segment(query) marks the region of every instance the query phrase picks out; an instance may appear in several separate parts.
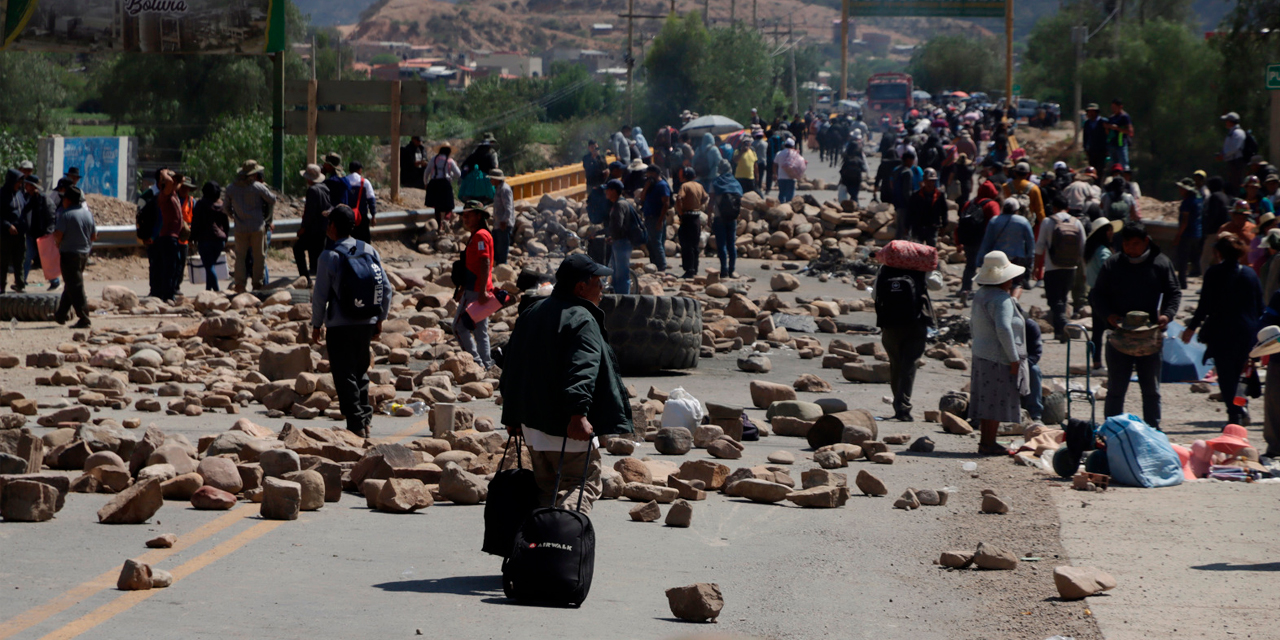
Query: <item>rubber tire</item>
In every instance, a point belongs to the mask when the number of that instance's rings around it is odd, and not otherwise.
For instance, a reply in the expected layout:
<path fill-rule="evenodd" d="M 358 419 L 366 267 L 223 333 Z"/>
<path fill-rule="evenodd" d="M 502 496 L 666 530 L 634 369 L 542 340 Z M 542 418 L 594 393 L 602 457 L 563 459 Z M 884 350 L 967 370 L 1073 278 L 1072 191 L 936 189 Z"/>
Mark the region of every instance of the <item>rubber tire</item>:
<path fill-rule="evenodd" d="M 291 294 L 291 304 L 311 304 L 312 292 L 310 289 L 273 289 L 253 290 L 249 292 L 260 300 L 265 300 L 269 297 L 281 291 L 286 291 Z"/>
<path fill-rule="evenodd" d="M 625 295 L 604 295 L 600 305 L 606 316 L 605 323 L 609 341 L 615 352 L 623 375 L 645 375 L 667 370 L 693 369 L 697 367 L 702 339 L 702 303 L 696 299 L 679 296 Z"/>
<path fill-rule="evenodd" d="M 1091 452 L 1085 460 L 1085 469 L 1087 472 L 1105 475 L 1110 475 L 1109 462 L 1107 456 L 1106 450 L 1099 449 Z"/>
<path fill-rule="evenodd" d="M 53 319 L 61 297 L 61 293 L 8 293 L 0 296 L 0 320 L 8 321 L 15 319 L 19 321 L 48 321 Z"/>
<path fill-rule="evenodd" d="M 1072 454 L 1068 448 L 1064 446 L 1056 450 L 1053 456 L 1052 462 L 1054 471 L 1061 477 L 1068 479 L 1072 478 L 1078 470 L 1080 462 L 1080 456 Z"/>

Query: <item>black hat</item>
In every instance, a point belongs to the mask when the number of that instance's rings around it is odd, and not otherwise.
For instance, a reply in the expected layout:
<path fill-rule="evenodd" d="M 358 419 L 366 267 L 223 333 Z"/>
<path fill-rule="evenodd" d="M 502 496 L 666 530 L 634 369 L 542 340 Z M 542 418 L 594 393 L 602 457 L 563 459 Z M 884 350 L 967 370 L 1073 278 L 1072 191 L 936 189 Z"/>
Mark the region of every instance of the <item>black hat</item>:
<path fill-rule="evenodd" d="M 77 186 L 68 186 L 63 194 L 63 198 L 71 200 L 74 204 L 79 204 L 84 202 L 84 194 Z"/>
<path fill-rule="evenodd" d="M 620 161 L 615 160 L 608 164 L 608 169 L 612 170 L 616 169 L 621 171 L 626 169 L 626 165 Z"/>
<path fill-rule="evenodd" d="M 24 176 L 23 180 L 27 183 L 37 185 L 37 187 L 40 183 L 40 180 L 38 176 L 34 174 L 31 174 Z"/>
<path fill-rule="evenodd" d="M 65 175 L 72 178 L 77 178 L 81 177 L 79 171 L 78 167 L 70 167 Z"/>
<path fill-rule="evenodd" d="M 625 190 L 623 183 L 617 179 L 610 179 L 604 186 L 605 190 L 612 189 L 616 191 L 620 194 Z"/>
<path fill-rule="evenodd" d="M 341 166 L 341 155 L 334 153 L 328 153 L 324 158 L 324 162 L 333 166 L 336 168 Z"/>
<path fill-rule="evenodd" d="M 575 284 L 595 276 L 609 276 L 613 273 L 612 269 L 597 263 L 586 254 L 576 253 L 565 258 L 556 271 L 556 278 L 558 282 Z"/>

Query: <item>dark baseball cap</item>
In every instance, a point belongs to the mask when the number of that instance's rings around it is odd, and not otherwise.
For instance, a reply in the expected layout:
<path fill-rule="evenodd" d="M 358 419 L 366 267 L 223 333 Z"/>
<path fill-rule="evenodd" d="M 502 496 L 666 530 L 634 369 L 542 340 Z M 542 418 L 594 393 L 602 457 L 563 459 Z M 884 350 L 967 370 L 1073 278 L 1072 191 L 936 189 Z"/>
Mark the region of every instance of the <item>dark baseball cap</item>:
<path fill-rule="evenodd" d="M 563 260 L 556 272 L 556 278 L 558 282 L 573 283 L 584 281 L 594 276 L 610 276 L 613 272 L 610 268 L 597 263 L 585 254 L 577 253 L 569 256 Z"/>
<path fill-rule="evenodd" d="M 625 189 L 623 184 L 621 180 L 615 179 L 610 179 L 604 186 L 605 190 L 613 189 L 614 190 L 621 194 Z"/>

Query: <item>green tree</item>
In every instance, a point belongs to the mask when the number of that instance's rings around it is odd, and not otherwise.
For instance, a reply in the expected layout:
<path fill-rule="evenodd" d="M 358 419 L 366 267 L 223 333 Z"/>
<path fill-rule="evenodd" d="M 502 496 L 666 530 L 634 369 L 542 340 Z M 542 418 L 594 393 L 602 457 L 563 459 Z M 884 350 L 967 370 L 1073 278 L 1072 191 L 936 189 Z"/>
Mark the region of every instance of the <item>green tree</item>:
<path fill-rule="evenodd" d="M 63 107 L 69 95 L 64 85 L 66 72 L 55 60 L 52 54 L 21 52 L 0 52 L 0 112 L 3 116 L 3 124 L 23 136 L 43 133 L 63 120 L 55 113 L 56 109 Z"/>
<path fill-rule="evenodd" d="M 1264 149 L 1270 135 L 1269 111 L 1271 98 L 1262 81 L 1265 68 L 1268 64 L 1280 62 L 1280 0 L 1239 0 L 1232 12 L 1225 17 L 1218 33 L 1210 42 L 1210 46 L 1221 54 L 1224 61 L 1221 71 L 1206 84 L 1216 92 L 1218 113 L 1237 111 L 1242 117 L 1242 127 L 1251 130 Z"/>
<path fill-rule="evenodd" d="M 644 100 L 641 121 L 648 131 L 671 122 L 685 109 L 700 111 L 705 93 L 700 85 L 701 75 L 699 71 L 708 53 L 710 38 L 699 12 L 695 10 L 683 15 L 669 15 L 659 35 L 655 38 L 643 63 L 645 78 Z"/>
<path fill-rule="evenodd" d="M 941 35 L 930 39 L 916 49 L 908 66 L 908 71 L 913 77 L 914 84 L 921 89 L 933 93 L 945 90 L 985 91 L 996 89 L 1001 83 L 1003 66 L 1002 46 L 996 40 L 962 35 Z"/>
<path fill-rule="evenodd" d="M 701 113 L 725 115 L 741 122 L 748 122 L 751 108 L 759 106 L 760 100 L 772 93 L 769 81 L 773 63 L 766 52 L 766 45 L 760 33 L 739 23 L 711 30 L 705 58 L 697 68 L 702 99 L 698 104 Z M 810 76 L 801 80 L 802 82 L 813 77 L 811 69 Z"/>
<path fill-rule="evenodd" d="M 401 61 L 398 55 L 387 53 L 379 54 L 374 56 L 370 59 L 369 64 L 374 65 L 380 65 L 397 64 Z"/>

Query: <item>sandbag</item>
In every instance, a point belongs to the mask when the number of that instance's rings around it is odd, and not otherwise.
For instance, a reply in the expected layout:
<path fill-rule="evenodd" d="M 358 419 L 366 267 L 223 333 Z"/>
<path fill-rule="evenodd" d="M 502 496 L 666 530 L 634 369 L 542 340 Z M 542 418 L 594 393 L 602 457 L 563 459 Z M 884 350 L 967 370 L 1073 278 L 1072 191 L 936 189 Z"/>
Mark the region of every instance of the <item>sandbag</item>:
<path fill-rule="evenodd" d="M 682 427 L 687 429 L 691 432 L 700 425 L 706 413 L 697 399 L 681 387 L 676 387 L 669 395 L 664 407 L 662 418 L 662 427 Z"/>
<path fill-rule="evenodd" d="M 889 243 L 877 253 L 876 257 L 881 263 L 894 268 L 928 272 L 936 270 L 938 266 L 938 260 L 937 251 L 935 247 L 903 240 L 894 240 Z"/>
<path fill-rule="evenodd" d="M 1109 418 L 1098 431 L 1106 440 L 1106 458 L 1112 479 L 1119 484 L 1147 488 L 1174 486 L 1182 483 L 1183 475 L 1179 458 L 1165 434 L 1147 425 L 1134 414 L 1124 414 Z"/>

